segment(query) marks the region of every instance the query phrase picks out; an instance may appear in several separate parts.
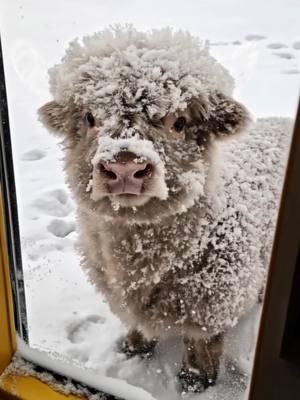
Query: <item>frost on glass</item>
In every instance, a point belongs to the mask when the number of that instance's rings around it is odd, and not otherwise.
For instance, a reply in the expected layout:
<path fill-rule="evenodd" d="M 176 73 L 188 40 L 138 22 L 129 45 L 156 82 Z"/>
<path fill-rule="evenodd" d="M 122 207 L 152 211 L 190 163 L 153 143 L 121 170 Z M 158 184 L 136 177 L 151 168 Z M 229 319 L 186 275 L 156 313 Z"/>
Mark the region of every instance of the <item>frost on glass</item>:
<path fill-rule="evenodd" d="M 78 378 L 78 371 L 70 369 L 70 362 L 85 368 L 84 380 L 94 385 L 96 376 L 109 386 L 96 387 L 110 390 L 119 384 L 125 389 L 115 395 L 132 393 L 132 398 L 180 399 L 182 392 L 197 392 L 195 399 L 246 399 L 266 276 L 296 104 L 299 79 L 299 37 L 296 33 L 296 20 L 291 16 L 282 33 L 277 30 L 289 8 L 276 2 L 265 10 L 271 16 L 267 20 L 260 15 L 262 5 L 255 1 L 242 7 L 236 0 L 226 5 L 215 0 L 204 6 L 192 1 L 182 4 L 152 2 L 150 6 L 127 3 L 125 10 L 118 1 L 85 7 L 86 18 L 81 18 L 83 5 L 74 4 L 59 15 L 61 25 L 54 24 L 57 13 L 54 5 L 2 6 L 16 32 L 6 23 L 3 39 L 18 196 L 29 325 L 30 346 L 67 361 L 65 373 Z M 33 36 L 33 21 L 39 21 L 47 30 Z M 31 361 L 39 360 L 20 343 L 21 353 Z"/>

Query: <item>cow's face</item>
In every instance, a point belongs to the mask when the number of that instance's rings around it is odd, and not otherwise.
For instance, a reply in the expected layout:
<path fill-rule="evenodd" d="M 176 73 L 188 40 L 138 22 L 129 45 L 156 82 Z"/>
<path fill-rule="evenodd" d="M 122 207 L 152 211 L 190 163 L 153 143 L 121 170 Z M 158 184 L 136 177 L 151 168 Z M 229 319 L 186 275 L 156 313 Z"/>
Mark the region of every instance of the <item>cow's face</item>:
<path fill-rule="evenodd" d="M 50 130 L 64 135 L 66 142 L 66 169 L 71 187 L 75 194 L 80 207 L 107 217 L 125 217 L 134 220 L 155 221 L 172 214 L 184 211 L 205 195 L 212 160 L 211 150 L 213 141 L 236 133 L 243 129 L 248 120 L 248 114 L 244 107 L 229 97 L 210 87 L 206 90 L 202 80 L 192 71 L 187 70 L 186 64 L 166 59 L 168 52 L 163 51 L 158 54 L 144 49 L 138 50 L 129 46 L 122 52 L 114 52 L 107 58 L 88 57 L 76 73 L 76 79 L 66 86 L 65 91 L 69 95 L 43 105 L 39 111 L 41 120 Z"/>

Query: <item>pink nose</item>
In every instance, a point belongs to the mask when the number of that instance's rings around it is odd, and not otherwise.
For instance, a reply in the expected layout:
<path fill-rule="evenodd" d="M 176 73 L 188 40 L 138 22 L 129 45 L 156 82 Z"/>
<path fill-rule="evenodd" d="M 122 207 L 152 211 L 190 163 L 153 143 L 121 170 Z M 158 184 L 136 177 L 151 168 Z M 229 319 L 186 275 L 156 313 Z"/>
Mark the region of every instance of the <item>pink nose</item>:
<path fill-rule="evenodd" d="M 150 179 L 153 171 L 153 166 L 148 163 L 137 163 L 131 160 L 125 162 L 103 163 L 100 164 L 100 172 L 103 178 L 105 178 L 108 189 L 110 193 L 115 194 L 141 194 L 144 188 L 145 182 Z"/>

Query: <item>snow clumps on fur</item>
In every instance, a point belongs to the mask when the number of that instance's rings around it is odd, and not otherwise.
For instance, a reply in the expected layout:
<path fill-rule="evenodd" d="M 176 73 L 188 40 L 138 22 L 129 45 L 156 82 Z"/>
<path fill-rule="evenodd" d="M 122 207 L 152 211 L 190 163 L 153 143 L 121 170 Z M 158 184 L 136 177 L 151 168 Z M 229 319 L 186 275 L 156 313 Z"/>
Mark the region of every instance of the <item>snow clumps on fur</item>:
<path fill-rule="evenodd" d="M 163 116 L 170 112 L 186 109 L 189 100 L 200 96 L 204 100 L 211 93 L 217 91 L 230 95 L 233 89 L 233 81 L 226 69 L 219 64 L 209 53 L 208 45 L 200 41 L 186 32 L 180 31 L 174 32 L 169 28 L 154 30 L 148 33 L 138 32 L 132 26 L 120 27 L 116 26 L 83 38 L 81 42 L 77 39 L 71 43 L 61 63 L 53 67 L 50 71 L 50 90 L 55 100 L 62 105 L 67 104 L 70 100 L 79 105 L 88 104 L 98 118 L 122 114 L 124 106 L 124 93 L 126 97 L 127 110 L 133 112 L 146 111 L 150 118 Z M 142 96 L 143 100 L 139 101 Z"/>

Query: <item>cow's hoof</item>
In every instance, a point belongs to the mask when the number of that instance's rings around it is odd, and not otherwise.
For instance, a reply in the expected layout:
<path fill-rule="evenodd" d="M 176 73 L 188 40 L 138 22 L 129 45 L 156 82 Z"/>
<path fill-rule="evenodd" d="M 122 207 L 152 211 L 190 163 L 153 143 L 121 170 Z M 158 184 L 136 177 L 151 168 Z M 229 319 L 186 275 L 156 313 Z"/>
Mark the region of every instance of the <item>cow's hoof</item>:
<path fill-rule="evenodd" d="M 194 369 L 183 367 L 178 374 L 178 379 L 181 386 L 181 390 L 184 394 L 184 392 L 200 393 L 206 390 L 210 386 L 215 385 L 216 379 L 214 378 L 212 379 L 208 378 L 207 374 Z"/>
<path fill-rule="evenodd" d="M 131 358 L 137 356 L 138 356 L 144 359 L 148 359 L 152 358 L 157 341 L 156 339 L 152 339 L 151 341 L 145 341 L 137 346 L 132 346 L 134 345 L 130 344 L 126 337 L 122 338 L 118 341 L 117 346 L 118 351 L 126 355 L 127 358 Z"/>

